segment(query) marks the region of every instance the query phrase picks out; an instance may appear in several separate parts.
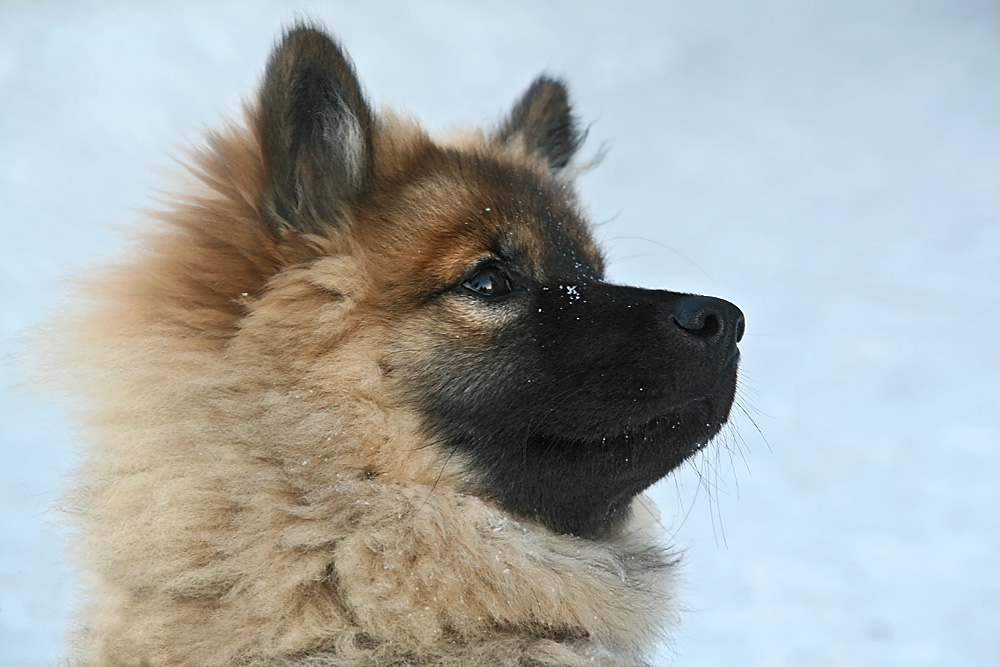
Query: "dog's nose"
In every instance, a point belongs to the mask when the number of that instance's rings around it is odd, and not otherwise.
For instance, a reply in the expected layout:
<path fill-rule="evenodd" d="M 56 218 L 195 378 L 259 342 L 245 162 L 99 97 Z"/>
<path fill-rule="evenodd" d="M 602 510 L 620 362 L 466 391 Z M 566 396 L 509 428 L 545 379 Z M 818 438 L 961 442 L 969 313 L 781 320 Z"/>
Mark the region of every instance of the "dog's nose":
<path fill-rule="evenodd" d="M 742 339 L 745 328 L 744 314 L 737 306 L 725 300 L 713 297 L 689 295 L 683 297 L 674 304 L 671 314 L 671 321 L 688 337 L 696 340 L 708 348 L 709 352 L 721 359 L 728 365 L 734 361 L 738 353 L 737 343 Z"/>

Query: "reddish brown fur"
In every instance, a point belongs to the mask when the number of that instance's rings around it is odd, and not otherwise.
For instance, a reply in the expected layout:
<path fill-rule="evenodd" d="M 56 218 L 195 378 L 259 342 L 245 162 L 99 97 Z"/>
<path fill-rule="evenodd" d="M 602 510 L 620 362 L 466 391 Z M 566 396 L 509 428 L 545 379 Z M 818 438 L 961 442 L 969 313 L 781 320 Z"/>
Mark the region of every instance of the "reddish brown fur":
<path fill-rule="evenodd" d="M 77 407 L 90 447 L 73 500 L 80 526 L 78 555 L 91 592 L 79 618 L 73 661 L 83 665 L 639 665 L 668 620 L 669 563 L 653 569 L 642 559 L 656 539 L 640 518 L 620 536 L 606 541 L 581 540 L 516 520 L 469 493 L 474 474 L 461 459 L 427 445 L 417 416 L 392 377 L 393 350 L 434 355 L 441 328 L 466 338 L 489 335 L 488 323 L 459 306 L 420 307 L 426 290 L 454 283 L 507 223 L 496 211 L 497 187 L 475 173 L 455 173 L 448 156 L 456 153 L 544 177 L 548 188 L 569 187 L 549 177 L 547 164 L 519 142 L 499 144 L 474 131 L 449 144 L 433 141 L 414 124 L 386 112 L 373 119 L 373 195 L 357 207 L 339 209 L 338 233 L 275 233 L 261 222 L 272 219 L 258 105 L 246 109 L 247 122 L 212 135 L 194 158 L 194 180 L 152 226 L 128 258 L 85 283 L 78 306 L 51 327 L 48 363 L 80 400 Z M 521 244 L 538 249 L 532 263 L 543 271 L 546 239 L 540 226 L 521 225 Z M 583 227 L 572 230 L 596 266 L 600 256 Z"/>

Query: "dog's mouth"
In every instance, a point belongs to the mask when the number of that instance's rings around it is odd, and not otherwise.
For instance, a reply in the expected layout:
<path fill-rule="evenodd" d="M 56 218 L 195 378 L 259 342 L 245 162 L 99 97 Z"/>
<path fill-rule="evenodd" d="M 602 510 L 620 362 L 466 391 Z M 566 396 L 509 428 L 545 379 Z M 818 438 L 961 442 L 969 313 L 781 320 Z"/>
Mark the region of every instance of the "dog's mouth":
<path fill-rule="evenodd" d="M 719 381 L 713 392 L 695 396 L 682 401 L 670 401 L 659 404 L 653 399 L 647 404 L 624 405 L 610 417 L 606 415 L 595 416 L 589 421 L 586 416 L 579 415 L 572 429 L 562 420 L 554 431 L 569 441 L 598 441 L 606 446 L 644 443 L 654 448 L 690 449 L 689 455 L 706 445 L 719 431 L 726 422 L 734 399 L 735 391 L 735 379 L 726 378 Z"/>
<path fill-rule="evenodd" d="M 654 449 L 671 450 L 681 459 L 681 463 L 696 452 L 705 447 L 720 430 L 726 420 L 725 416 L 719 417 L 714 398 L 706 396 L 693 399 L 676 408 L 666 415 L 655 417 L 640 427 L 626 430 L 614 438 L 621 442 L 639 442 Z"/>
<path fill-rule="evenodd" d="M 527 442 L 521 467 L 521 483 L 513 483 L 509 480 L 491 480 L 490 493 L 510 509 L 541 521 L 553 530 L 582 536 L 595 537 L 611 533 L 626 521 L 633 497 L 668 475 L 711 441 L 727 421 L 733 397 L 731 389 L 711 396 L 702 396 L 688 400 L 641 423 L 627 423 L 624 428 L 584 438 L 570 437 L 557 433 L 537 433 Z"/>

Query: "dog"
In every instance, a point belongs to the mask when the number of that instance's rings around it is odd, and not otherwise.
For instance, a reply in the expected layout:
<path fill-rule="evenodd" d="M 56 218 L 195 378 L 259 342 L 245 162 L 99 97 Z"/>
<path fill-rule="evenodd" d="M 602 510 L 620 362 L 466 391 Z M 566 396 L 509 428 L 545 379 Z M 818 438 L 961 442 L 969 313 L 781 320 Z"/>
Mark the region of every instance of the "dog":
<path fill-rule="evenodd" d="M 605 261 L 573 191 L 574 157 L 584 138 L 561 80 L 540 76 L 494 129 L 461 129 L 434 139 L 406 116 L 370 107 L 346 53 L 321 28 L 301 23 L 284 32 L 271 56 L 257 97 L 245 105 L 244 118 L 211 133 L 193 153 L 186 183 L 122 260 L 84 280 L 78 300 L 50 327 L 47 364 L 74 398 L 86 450 L 69 504 L 77 522 L 76 553 L 87 589 L 72 642 L 73 665 L 417 666 L 644 665 L 675 622 L 673 583 L 676 557 L 663 547 L 643 491 L 709 443 L 726 422 L 734 399 L 744 316 L 736 306 L 722 299 L 611 284 L 604 279 Z"/>

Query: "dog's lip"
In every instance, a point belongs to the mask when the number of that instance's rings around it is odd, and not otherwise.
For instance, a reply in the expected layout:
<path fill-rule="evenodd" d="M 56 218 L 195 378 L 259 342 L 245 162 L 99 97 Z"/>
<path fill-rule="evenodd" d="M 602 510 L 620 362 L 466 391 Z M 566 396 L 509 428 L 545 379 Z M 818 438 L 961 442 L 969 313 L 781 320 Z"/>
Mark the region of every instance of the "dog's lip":
<path fill-rule="evenodd" d="M 622 440 L 648 441 L 652 443 L 671 442 L 670 433 L 679 429 L 687 431 L 698 422 L 703 422 L 694 428 L 712 431 L 702 441 L 699 447 L 707 444 L 727 420 L 728 410 L 724 413 L 718 408 L 726 402 L 723 394 L 712 392 L 695 395 L 681 401 L 669 402 L 651 401 L 647 408 L 627 414 L 620 414 L 618 419 L 588 428 L 584 423 L 577 424 L 573 431 L 567 431 L 564 426 L 554 430 L 546 429 L 548 437 L 579 442 L 606 443 Z"/>
<path fill-rule="evenodd" d="M 707 421 L 699 428 L 708 429 L 710 433 L 694 442 L 684 444 L 693 452 L 706 446 L 726 421 L 718 418 L 716 407 L 716 396 L 702 395 L 672 404 L 666 409 L 662 408 L 646 420 L 632 420 L 618 428 L 597 431 L 589 437 L 581 439 L 604 443 L 612 441 L 631 440 L 648 442 L 655 445 L 672 442 L 669 434 L 691 423 L 692 418 L 691 408 L 703 403 L 704 409 L 698 417 Z"/>
<path fill-rule="evenodd" d="M 671 404 L 665 408 L 661 408 L 650 418 L 638 426 L 634 426 L 624 429 L 621 433 L 639 433 L 650 428 L 661 428 L 668 424 L 675 428 L 681 426 L 689 415 L 688 411 L 693 407 L 704 404 L 710 414 L 714 413 L 714 397 L 708 394 L 704 394 L 687 399 L 683 401 Z"/>

